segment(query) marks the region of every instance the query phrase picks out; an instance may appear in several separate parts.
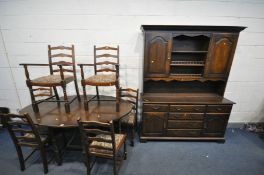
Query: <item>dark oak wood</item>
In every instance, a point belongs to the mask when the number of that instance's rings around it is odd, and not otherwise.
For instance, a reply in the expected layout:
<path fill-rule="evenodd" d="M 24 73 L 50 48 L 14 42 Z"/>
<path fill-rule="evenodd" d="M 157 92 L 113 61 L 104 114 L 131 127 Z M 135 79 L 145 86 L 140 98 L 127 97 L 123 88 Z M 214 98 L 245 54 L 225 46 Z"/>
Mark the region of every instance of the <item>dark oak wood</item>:
<path fill-rule="evenodd" d="M 41 136 L 37 128 L 34 124 L 31 118 L 28 114 L 19 115 L 15 114 L 6 114 L 4 117 L 9 121 L 6 123 L 7 127 L 16 149 L 20 164 L 21 171 L 25 171 L 25 163 L 28 159 L 36 150 L 40 150 L 40 153 L 44 169 L 44 174 L 48 173 L 48 164 L 45 147 L 48 141 L 47 136 Z M 33 149 L 33 150 L 25 159 L 22 150 L 23 145 L 25 147 L 29 147 Z"/>
<path fill-rule="evenodd" d="M 86 162 L 87 170 L 87 175 L 90 175 L 93 165 L 93 163 L 91 167 L 92 156 L 109 159 L 113 160 L 113 174 L 116 175 L 118 174 L 118 170 L 120 169 L 122 160 L 126 159 L 127 154 L 126 147 L 126 135 L 124 134 L 115 134 L 114 129 L 113 122 L 111 121 L 108 123 L 104 123 L 96 121 L 84 121 L 78 120 L 79 127 L 82 139 L 83 150 L 85 153 Z M 120 160 L 119 167 L 117 170 L 117 161 Z M 123 154 L 120 155 L 121 149 L 123 145 Z"/>
<path fill-rule="evenodd" d="M 143 104 L 142 118 L 141 141 L 148 140 L 214 140 L 223 141 L 226 127 L 232 107 L 233 102 L 223 97 L 238 40 L 239 34 L 246 27 L 226 26 L 182 26 L 150 25 L 142 25 L 142 29 L 145 37 L 143 88 L 142 100 Z"/>
<path fill-rule="evenodd" d="M 32 105 L 35 113 L 39 112 L 38 104 L 44 102 L 56 102 L 59 106 L 61 102 L 65 102 L 64 106 L 67 113 L 70 113 L 70 105 L 74 100 L 78 99 L 80 102 L 80 97 L 78 89 L 75 62 L 75 54 L 74 45 L 70 46 L 72 47 L 60 46 L 52 47 L 48 44 L 48 56 L 49 64 L 28 64 L 24 63 L 20 64 L 24 67 L 25 71 L 26 79 L 26 83 L 29 89 L 31 97 Z M 60 77 L 60 81 L 53 82 L 49 82 L 35 81 L 30 78 L 30 75 L 28 70 L 28 66 L 49 66 L 50 76 L 52 76 L 58 72 Z M 67 84 L 71 82 L 73 80 L 75 87 L 76 93 L 76 97 L 69 99 L 66 90 Z M 46 87 L 50 87 L 49 93 L 43 93 L 35 94 L 36 89 L 32 88 L 35 86 Z M 63 90 L 64 99 L 60 101 L 56 86 L 60 86 Z M 56 50 L 63 50 L 70 51 L 70 54 L 63 53 L 51 54 Z M 72 78 L 65 78 L 65 72 L 70 73 Z M 45 99 L 36 100 L 36 97 L 42 97 L 44 96 L 49 96 Z M 38 88 L 39 91 L 46 90 L 48 89 L 42 88 Z M 52 92 L 53 87 L 54 96 Z M 67 58 L 67 61 L 63 60 Z M 53 67 L 56 66 L 56 68 Z"/>
<path fill-rule="evenodd" d="M 21 114 L 28 113 L 31 117 L 34 123 L 39 125 L 44 126 L 55 128 L 74 128 L 78 126 L 77 121 L 79 118 L 83 121 L 93 121 L 108 122 L 112 120 L 118 120 L 123 117 L 127 115 L 132 110 L 132 106 L 129 102 L 121 100 L 120 105 L 120 111 L 118 112 L 115 111 L 115 104 L 114 97 L 104 96 L 100 96 L 100 98 L 110 101 L 99 101 L 101 102 L 93 101 L 90 104 L 89 111 L 85 110 L 82 104 L 75 100 L 71 105 L 71 113 L 66 113 L 63 109 L 63 107 L 55 105 L 51 103 L 43 103 L 39 105 L 40 111 L 39 113 L 35 113 L 30 105 L 23 108 L 20 111 Z"/>
<path fill-rule="evenodd" d="M 116 88 L 116 111 L 120 110 L 119 109 L 119 103 L 120 99 L 118 91 L 119 87 L 119 46 L 115 47 L 117 48 L 106 46 L 102 47 L 98 47 L 94 46 L 94 63 L 92 64 L 77 64 L 80 66 L 81 72 L 81 83 L 83 88 L 84 100 L 84 105 L 86 110 L 89 110 L 89 103 L 97 98 L 98 102 L 100 100 L 99 95 L 99 86 L 115 86 Z M 86 88 L 87 84 L 89 86 L 95 86 L 96 88 L 96 96 L 94 96 L 89 99 L 87 97 Z M 94 75 L 87 78 L 85 77 L 84 68 L 84 67 L 88 66 L 93 66 L 94 70 Z M 108 75 L 104 75 L 105 72 L 108 73 L 110 72 L 114 74 L 115 78 L 113 79 L 114 78 L 105 77 Z M 110 51 L 114 51 L 116 53 L 114 54 L 106 53 Z M 96 76 L 98 75 L 101 76 L 101 77 Z M 97 79 L 97 81 L 94 80 Z M 111 59 L 110 61 L 108 60 Z"/>
<path fill-rule="evenodd" d="M 139 93 L 139 89 L 125 88 L 120 88 L 119 91 L 120 95 L 119 93 L 120 98 L 132 104 L 132 109 L 131 113 L 128 114 L 127 117 L 122 118 L 121 121 L 121 127 L 124 128 L 122 127 L 126 128 L 127 134 L 130 130 L 130 145 L 133 146 L 134 146 L 135 129 L 136 130 L 137 130 L 138 124 L 138 118 L 137 120 L 138 112 L 138 105 Z"/>
<path fill-rule="evenodd" d="M 217 31 L 234 32 L 239 32 L 245 29 L 247 27 L 241 26 L 205 26 L 207 25 L 202 26 L 184 25 L 142 25 L 141 28 L 142 30 L 147 31 L 184 31 L 182 32 L 189 31 L 203 31 L 201 32 L 208 31 Z"/>
<path fill-rule="evenodd" d="M 145 60 L 144 65 L 144 77 L 164 77 L 168 76 L 169 72 L 169 62 L 170 58 L 171 42 L 170 40 L 171 36 L 170 34 L 160 32 L 162 33 L 154 33 L 156 34 L 151 33 L 147 33 L 148 40 L 145 44 L 145 49 L 149 51 L 145 53 L 145 58 L 150 58 L 148 59 L 143 59 Z"/>
<path fill-rule="evenodd" d="M 229 34 L 223 33 L 214 33 L 212 39 L 211 44 L 209 49 L 210 51 L 208 55 L 208 58 L 207 63 L 205 69 L 205 77 L 212 77 L 227 78 L 229 74 L 233 58 L 235 51 L 236 45 L 238 38 L 238 33 L 233 33 Z"/>

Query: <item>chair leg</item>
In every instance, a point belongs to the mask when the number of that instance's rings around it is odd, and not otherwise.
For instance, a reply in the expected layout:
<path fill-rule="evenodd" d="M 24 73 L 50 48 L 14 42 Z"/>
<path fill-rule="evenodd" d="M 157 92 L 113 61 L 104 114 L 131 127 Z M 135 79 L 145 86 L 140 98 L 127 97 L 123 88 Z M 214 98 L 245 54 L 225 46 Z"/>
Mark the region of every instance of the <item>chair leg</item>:
<path fill-rule="evenodd" d="M 133 148 L 134 144 L 135 130 L 133 125 L 131 125 L 130 127 L 131 133 L 130 140 L 130 144 Z"/>
<path fill-rule="evenodd" d="M 55 96 L 57 101 L 59 101 L 60 98 L 59 97 L 57 90 L 58 89 L 54 86 L 53 88 Z M 60 106 L 60 102 L 57 102 L 57 105 Z"/>
<path fill-rule="evenodd" d="M 33 111 L 36 113 L 40 112 L 39 111 L 38 105 L 35 100 L 35 98 L 31 84 L 30 86 L 28 86 L 30 92 L 32 104 Z"/>
<path fill-rule="evenodd" d="M 15 145 L 18 156 L 20 165 L 21 172 L 22 171 L 26 170 L 25 169 L 25 163 L 22 151 L 21 147 L 16 144 Z"/>
<path fill-rule="evenodd" d="M 84 107 L 87 112 L 88 110 L 88 104 L 86 91 L 86 87 L 87 86 L 83 85 L 83 89 L 84 103 Z"/>
<path fill-rule="evenodd" d="M 87 175 L 90 175 L 91 173 L 90 160 L 90 156 L 86 156 L 86 162 L 87 166 L 86 164 L 87 168 Z"/>
<path fill-rule="evenodd" d="M 48 165 L 46 153 L 45 149 L 42 145 L 40 148 L 40 152 L 43 164 L 44 169 L 44 173 L 47 174 L 48 172 Z"/>
<path fill-rule="evenodd" d="M 114 155 L 113 162 L 113 174 L 116 175 L 117 175 L 117 170 L 116 163 L 117 163 L 116 159 L 116 155 Z"/>
<path fill-rule="evenodd" d="M 75 78 L 74 82 L 77 96 L 79 103 L 81 100 L 79 92 L 77 80 Z"/>
<path fill-rule="evenodd" d="M 100 100 L 99 89 L 97 85 L 96 87 L 96 95 L 98 100 Z"/>
<path fill-rule="evenodd" d="M 66 101 L 64 107 L 65 105 L 65 109 L 66 113 L 70 113 L 70 108 L 67 94 L 66 90 L 66 86 L 64 83 L 62 86 L 63 89 L 64 99 Z"/>
<path fill-rule="evenodd" d="M 119 87 L 119 83 L 116 83 L 116 112 L 119 112 L 120 108 L 119 110 L 120 106 L 120 96 Z"/>
<path fill-rule="evenodd" d="M 124 160 L 128 159 L 127 158 L 127 153 L 126 146 L 126 142 L 124 142 Z"/>

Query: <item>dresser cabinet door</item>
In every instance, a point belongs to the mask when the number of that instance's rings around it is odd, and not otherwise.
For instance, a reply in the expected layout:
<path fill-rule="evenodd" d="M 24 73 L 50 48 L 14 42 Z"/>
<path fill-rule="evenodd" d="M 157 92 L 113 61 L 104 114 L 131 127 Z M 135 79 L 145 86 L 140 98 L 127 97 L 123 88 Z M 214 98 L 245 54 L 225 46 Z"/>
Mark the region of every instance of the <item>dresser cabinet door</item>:
<path fill-rule="evenodd" d="M 144 112 L 143 115 L 142 131 L 142 135 L 147 136 L 163 136 L 166 127 L 167 113 L 165 112 Z"/>
<path fill-rule="evenodd" d="M 171 45 L 172 43 L 171 38 L 171 34 L 167 33 L 157 32 L 148 32 L 150 33 L 146 33 L 145 53 L 144 66 L 144 77 L 168 77 L 169 73 L 169 69 L 171 53 Z"/>
<path fill-rule="evenodd" d="M 206 114 L 205 120 L 204 131 L 204 135 L 207 136 L 220 136 L 220 137 L 224 136 L 225 131 L 229 117 L 230 114 Z"/>
<path fill-rule="evenodd" d="M 210 43 L 209 50 L 208 58 L 207 58 L 205 70 L 204 75 L 207 78 L 226 78 L 228 77 L 232 62 L 235 50 L 238 37 L 238 34 L 214 33 Z"/>

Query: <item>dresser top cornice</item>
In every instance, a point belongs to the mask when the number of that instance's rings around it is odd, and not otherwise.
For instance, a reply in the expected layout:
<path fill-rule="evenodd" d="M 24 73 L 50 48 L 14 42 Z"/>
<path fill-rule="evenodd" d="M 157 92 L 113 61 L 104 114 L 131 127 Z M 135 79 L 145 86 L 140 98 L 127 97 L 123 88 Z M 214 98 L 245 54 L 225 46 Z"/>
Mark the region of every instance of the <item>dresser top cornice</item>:
<path fill-rule="evenodd" d="M 173 31 L 171 30 L 177 31 L 177 30 L 181 31 L 185 30 L 186 31 L 222 31 L 235 32 L 239 32 L 243 30 L 248 27 L 240 26 L 215 26 L 197 25 L 141 25 L 141 30 L 144 31 Z"/>

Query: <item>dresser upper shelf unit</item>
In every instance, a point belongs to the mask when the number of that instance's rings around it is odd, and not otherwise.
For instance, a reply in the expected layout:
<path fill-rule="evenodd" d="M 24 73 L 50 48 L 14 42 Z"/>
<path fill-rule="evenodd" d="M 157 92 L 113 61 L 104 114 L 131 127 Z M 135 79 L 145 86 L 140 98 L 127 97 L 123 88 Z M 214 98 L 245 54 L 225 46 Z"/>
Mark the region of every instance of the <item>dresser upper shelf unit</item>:
<path fill-rule="evenodd" d="M 210 26 L 156 25 L 142 25 L 141 28 L 144 34 L 144 61 L 142 101 L 143 105 L 142 116 L 141 141 L 152 140 L 213 140 L 224 141 L 224 137 L 225 131 L 234 102 L 223 97 L 230 71 L 240 31 L 244 30 L 247 27 L 229 26 Z"/>

